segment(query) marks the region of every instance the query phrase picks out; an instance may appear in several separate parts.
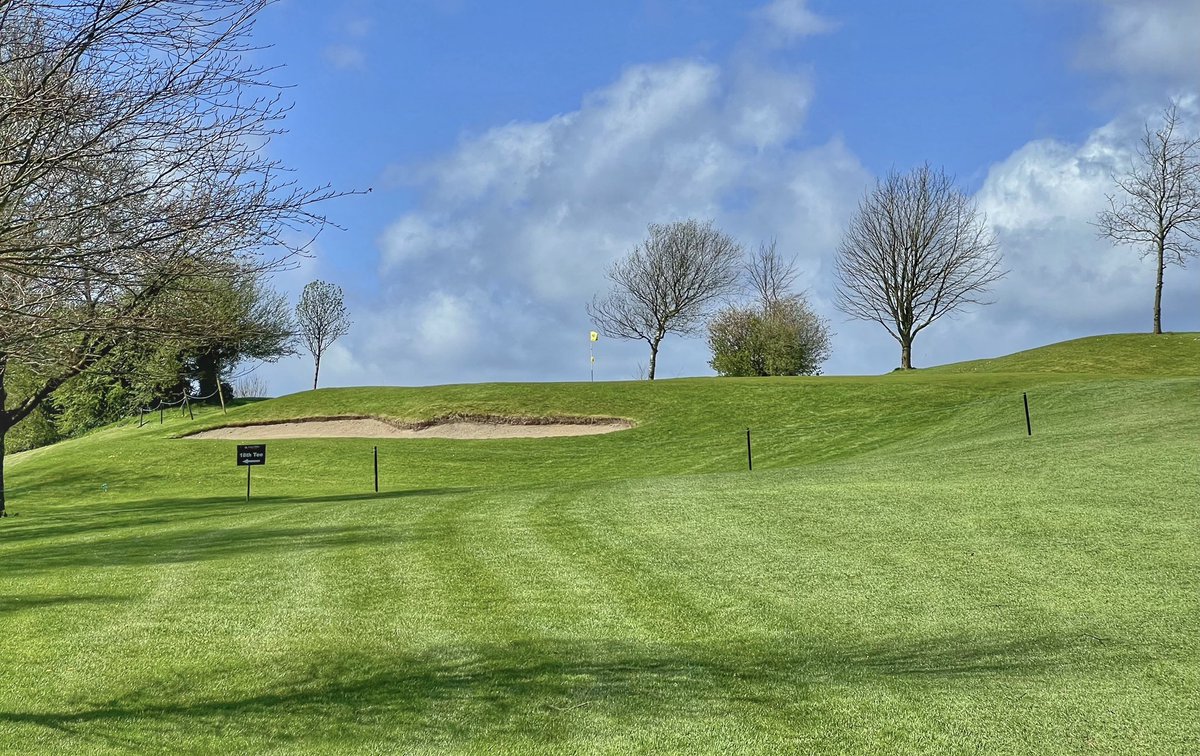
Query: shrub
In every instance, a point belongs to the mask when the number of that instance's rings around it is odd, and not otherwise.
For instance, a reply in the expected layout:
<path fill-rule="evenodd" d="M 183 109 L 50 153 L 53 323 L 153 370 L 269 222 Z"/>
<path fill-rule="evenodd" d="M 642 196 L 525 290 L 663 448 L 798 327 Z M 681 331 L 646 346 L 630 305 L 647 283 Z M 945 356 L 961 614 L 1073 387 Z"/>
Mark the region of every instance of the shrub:
<path fill-rule="evenodd" d="M 723 309 L 709 322 L 708 343 L 713 356 L 709 363 L 720 376 L 738 376 L 819 375 L 822 363 L 830 356 L 831 333 L 827 321 L 817 316 L 801 296 L 790 296 L 756 307 L 731 307 Z"/>

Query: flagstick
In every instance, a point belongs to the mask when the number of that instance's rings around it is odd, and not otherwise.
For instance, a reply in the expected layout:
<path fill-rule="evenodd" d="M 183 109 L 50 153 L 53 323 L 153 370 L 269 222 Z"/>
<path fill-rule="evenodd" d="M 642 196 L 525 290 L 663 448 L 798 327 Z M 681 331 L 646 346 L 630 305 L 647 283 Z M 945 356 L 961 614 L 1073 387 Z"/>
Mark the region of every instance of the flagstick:
<path fill-rule="evenodd" d="M 594 366 L 595 362 L 594 351 L 594 345 L 598 338 L 598 333 L 592 330 L 589 334 L 589 353 L 590 375 L 590 381 L 594 383 Z"/>

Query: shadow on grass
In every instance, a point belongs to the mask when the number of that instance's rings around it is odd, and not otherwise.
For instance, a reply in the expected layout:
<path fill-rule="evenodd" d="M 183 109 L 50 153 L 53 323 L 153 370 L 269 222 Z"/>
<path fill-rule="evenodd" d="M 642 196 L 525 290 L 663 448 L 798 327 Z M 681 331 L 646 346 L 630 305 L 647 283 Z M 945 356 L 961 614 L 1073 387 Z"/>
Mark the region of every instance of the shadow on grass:
<path fill-rule="evenodd" d="M 397 545 L 440 535 L 433 527 L 402 523 L 380 525 L 376 516 L 369 525 L 340 525 L 318 520 L 311 507 L 344 503 L 388 504 L 406 499 L 458 494 L 472 489 L 426 489 L 378 496 L 352 496 L 266 497 L 235 503 L 221 497 L 156 502 L 148 500 L 110 508 L 83 508 L 55 513 L 44 518 L 20 518 L 0 531 L 0 561 L 6 577 L 65 569 L 105 567 L 149 566 L 304 550 Z M 284 526 L 268 524 L 284 520 Z"/>
<path fill-rule="evenodd" d="M 333 738 L 347 748 L 358 740 L 386 737 L 391 743 L 462 748 L 479 739 L 500 738 L 553 746 L 576 736 L 581 719 L 590 721 L 591 733 L 611 736 L 666 725 L 675 736 L 710 737 L 715 720 L 754 728 L 763 721 L 798 730 L 822 718 L 821 703 L 829 697 L 811 695 L 815 686 L 860 685 L 869 699 L 871 687 L 912 684 L 967 685 L 972 678 L 1018 678 L 1097 665 L 1111 670 L 1114 659 L 1097 659 L 1094 642 L 1086 638 L 984 639 L 973 637 L 941 637 L 916 644 L 903 641 L 839 650 L 744 642 L 675 645 L 596 642 L 535 641 L 442 648 L 419 656 L 317 655 L 263 669 L 230 668 L 211 672 L 207 680 L 185 675 L 113 698 L 52 711 L 0 711 L 0 724 L 36 726 L 79 737 L 142 747 L 154 745 L 154 732 L 185 734 L 195 745 L 216 744 L 231 727 L 262 744 L 285 732 L 298 744 Z M 1136 662 L 1127 651 L 1115 663 Z"/>
<path fill-rule="evenodd" d="M 321 494 L 306 496 L 255 496 L 248 502 L 243 498 L 220 496 L 140 500 L 108 507 L 102 502 L 87 506 L 48 510 L 35 507 L 24 511 L 23 516 L 0 520 L 0 547 L 36 539 L 46 539 L 157 526 L 172 526 L 187 522 L 208 521 L 219 526 L 223 518 L 240 517 L 280 505 L 293 505 L 297 507 L 339 503 L 380 504 L 396 501 L 463 494 L 475 489 L 461 487 L 457 488 L 436 488 L 361 494 Z"/>
<path fill-rule="evenodd" d="M 43 545 L 35 544 L 2 555 L 5 577 L 65 569 L 81 569 L 101 567 L 156 566 L 251 555 L 258 557 L 279 553 L 318 549 L 334 549 L 392 545 L 422 539 L 430 534 L 413 527 L 391 529 L 361 526 L 297 526 L 291 527 L 228 526 L 208 530 L 186 529 L 119 535 L 81 542 L 51 542 Z"/>
<path fill-rule="evenodd" d="M 0 595 L 0 618 L 19 611 L 27 611 L 65 607 L 77 607 L 81 605 L 104 605 L 128 601 L 127 597 L 112 595 L 56 595 L 50 596 L 36 595 L 6 596 Z"/>

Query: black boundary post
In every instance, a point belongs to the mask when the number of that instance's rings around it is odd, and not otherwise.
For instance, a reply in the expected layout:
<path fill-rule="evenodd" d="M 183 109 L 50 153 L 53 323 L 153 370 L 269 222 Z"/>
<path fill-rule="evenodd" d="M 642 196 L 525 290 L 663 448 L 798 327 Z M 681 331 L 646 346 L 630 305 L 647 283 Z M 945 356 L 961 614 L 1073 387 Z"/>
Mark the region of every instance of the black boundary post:
<path fill-rule="evenodd" d="M 139 428 L 144 427 L 144 412 L 143 408 L 139 407 Z"/>
<path fill-rule="evenodd" d="M 1028 399 L 1027 393 L 1023 393 L 1024 406 L 1027 425 L 1027 435 L 1032 437 L 1032 432 Z"/>
<path fill-rule="evenodd" d="M 165 408 L 160 404 L 160 426 L 162 423 L 163 425 Z"/>
<path fill-rule="evenodd" d="M 751 429 L 747 427 L 746 434 L 747 446 L 748 468 L 751 472 L 753 468 L 752 461 L 751 436 Z"/>
<path fill-rule="evenodd" d="M 374 448 L 374 487 L 375 493 L 379 493 L 379 473 L 378 452 L 378 448 L 376 445 Z"/>

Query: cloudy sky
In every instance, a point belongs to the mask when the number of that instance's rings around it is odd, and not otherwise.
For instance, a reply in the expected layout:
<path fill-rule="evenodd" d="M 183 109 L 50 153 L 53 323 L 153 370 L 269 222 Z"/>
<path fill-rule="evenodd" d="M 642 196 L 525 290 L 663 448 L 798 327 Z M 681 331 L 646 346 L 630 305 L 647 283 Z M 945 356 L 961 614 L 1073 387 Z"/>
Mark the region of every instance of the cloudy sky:
<path fill-rule="evenodd" d="M 914 344 L 917 366 L 991 356 L 1085 335 L 1150 330 L 1154 272 L 1152 262 L 1097 238 L 1092 222 L 1145 125 L 1172 97 L 1180 100 L 1193 129 L 1200 120 L 1200 6 L 1196 0 L 1009 0 L 979 4 L 950 0 L 778 0 L 742 3 L 711 0 L 607 0 L 600 2 L 453 0 L 283 0 L 264 13 L 257 31 L 263 63 L 284 66 L 275 76 L 295 104 L 284 135 L 268 148 L 295 169 L 297 181 L 372 192 L 330 202 L 324 212 L 339 226 L 320 235 L 312 258 L 274 281 L 293 298 L 314 277 L 343 287 L 355 326 L 323 361 L 322 385 L 416 385 L 460 382 L 588 379 L 588 320 L 583 305 L 605 286 L 604 269 L 644 237 L 647 223 L 710 218 L 749 248 L 771 238 L 798 263 L 811 303 L 837 331 L 826 374 L 882 374 L 898 364 L 898 348 L 879 325 L 848 321 L 833 307 L 832 260 L 845 223 L 877 176 L 929 162 L 950 172 L 986 214 L 998 237 L 1008 275 L 993 291 L 994 304 L 932 326 Z M 1186 270 L 1167 268 L 1163 319 L 1166 330 L 1200 330 L 1199 260 Z M 648 359 L 644 343 L 601 341 L 597 346 L 596 379 L 634 379 Z M 671 337 L 660 354 L 659 377 L 711 375 L 704 340 Z M 311 359 L 295 358 L 259 369 L 273 395 L 311 386 Z"/>

